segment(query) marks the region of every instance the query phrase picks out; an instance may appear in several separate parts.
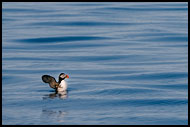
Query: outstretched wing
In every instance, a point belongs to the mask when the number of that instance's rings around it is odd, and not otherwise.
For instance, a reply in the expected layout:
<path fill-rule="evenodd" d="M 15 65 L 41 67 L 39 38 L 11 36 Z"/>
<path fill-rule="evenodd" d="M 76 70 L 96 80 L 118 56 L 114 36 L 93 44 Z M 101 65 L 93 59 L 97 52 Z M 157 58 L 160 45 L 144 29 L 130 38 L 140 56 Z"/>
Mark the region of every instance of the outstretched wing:
<path fill-rule="evenodd" d="M 49 83 L 49 86 L 54 89 L 56 89 L 59 85 L 56 81 L 54 77 L 48 75 L 44 75 L 43 74 L 42 79 L 44 83 Z"/>

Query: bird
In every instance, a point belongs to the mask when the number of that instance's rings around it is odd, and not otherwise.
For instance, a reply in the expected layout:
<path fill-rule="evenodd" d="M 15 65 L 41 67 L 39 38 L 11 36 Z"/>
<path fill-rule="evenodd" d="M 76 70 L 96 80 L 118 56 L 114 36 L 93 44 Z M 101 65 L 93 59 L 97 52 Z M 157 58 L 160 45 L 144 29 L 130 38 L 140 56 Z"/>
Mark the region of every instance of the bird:
<path fill-rule="evenodd" d="M 55 79 L 55 78 L 49 75 L 43 75 L 42 77 L 42 81 L 45 83 L 49 83 L 49 86 L 54 89 L 58 92 L 65 91 L 67 90 L 67 84 L 65 80 L 66 79 L 70 77 L 66 74 L 65 73 L 61 73 L 59 76 L 59 78 L 58 83 Z"/>

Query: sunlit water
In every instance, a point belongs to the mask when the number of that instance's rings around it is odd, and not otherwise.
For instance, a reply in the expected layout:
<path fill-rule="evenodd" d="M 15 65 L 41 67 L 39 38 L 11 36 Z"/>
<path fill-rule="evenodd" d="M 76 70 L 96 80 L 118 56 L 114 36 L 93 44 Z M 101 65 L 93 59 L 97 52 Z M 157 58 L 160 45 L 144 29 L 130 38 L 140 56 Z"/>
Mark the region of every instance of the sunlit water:
<path fill-rule="evenodd" d="M 2 105 L 2 124 L 47 124 L 51 125 L 56 124 L 160 124 L 188 124 L 188 17 L 188 3 L 131 3 L 74 3 L 3 3 L 2 8 Z M 41 76 L 45 74 L 52 75 L 57 79 L 59 74 L 63 72 L 68 74 L 70 78 L 66 80 L 68 84 L 68 94 L 57 94 L 46 84 L 42 82 Z"/>

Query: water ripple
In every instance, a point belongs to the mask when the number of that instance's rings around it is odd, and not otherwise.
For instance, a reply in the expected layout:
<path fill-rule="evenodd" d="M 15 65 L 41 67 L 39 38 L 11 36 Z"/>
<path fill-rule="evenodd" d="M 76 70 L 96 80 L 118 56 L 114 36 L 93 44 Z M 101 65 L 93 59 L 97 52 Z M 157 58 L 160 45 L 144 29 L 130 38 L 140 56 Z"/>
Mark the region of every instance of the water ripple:
<path fill-rule="evenodd" d="M 133 80 L 131 79 L 140 80 L 138 81 L 143 80 L 154 80 L 167 79 L 171 79 L 182 78 L 186 78 L 188 77 L 188 73 L 184 72 L 164 72 L 162 73 L 154 73 L 144 74 L 146 73 L 140 74 L 135 74 L 123 76 L 124 75 L 118 76 L 114 76 L 114 79 L 117 80 L 124 80 L 129 79 Z M 107 77 L 108 79 L 110 78 L 108 77 Z"/>
<path fill-rule="evenodd" d="M 67 22 L 57 22 L 59 21 L 55 22 L 50 22 L 50 21 L 48 22 L 42 22 L 30 23 L 29 25 L 45 26 L 77 26 L 82 27 L 86 26 L 84 27 L 97 26 L 117 26 L 132 25 L 142 25 L 142 23 L 129 23 L 113 22 L 98 22 L 90 21 L 92 22 L 82 21 L 84 22 L 80 21 L 74 22 L 75 21 Z"/>
<path fill-rule="evenodd" d="M 25 8 L 3 8 L 2 10 L 5 14 L 5 12 L 8 13 L 17 13 L 24 12 L 29 13 L 33 13 L 37 12 L 38 13 L 45 12 L 49 13 L 47 12 L 51 12 L 54 10 L 49 10 L 39 9 L 29 8 L 31 9 Z"/>
<path fill-rule="evenodd" d="M 187 7 L 183 8 L 176 8 L 178 7 L 174 8 L 175 7 L 171 8 L 173 7 L 167 8 L 155 8 L 157 7 L 153 8 L 149 7 L 150 8 L 137 8 L 123 7 L 109 7 L 105 8 L 100 8 L 103 10 L 108 10 L 112 11 L 110 10 L 114 11 L 112 10 L 119 11 L 160 11 L 158 12 L 163 11 L 185 11 L 189 9 Z"/>
<path fill-rule="evenodd" d="M 21 39 L 15 40 L 16 42 L 31 43 L 47 43 L 62 42 L 66 42 L 81 41 L 96 40 L 108 39 L 106 38 L 108 37 L 104 37 L 90 36 L 67 36 L 65 37 L 45 37 L 37 38 Z"/>

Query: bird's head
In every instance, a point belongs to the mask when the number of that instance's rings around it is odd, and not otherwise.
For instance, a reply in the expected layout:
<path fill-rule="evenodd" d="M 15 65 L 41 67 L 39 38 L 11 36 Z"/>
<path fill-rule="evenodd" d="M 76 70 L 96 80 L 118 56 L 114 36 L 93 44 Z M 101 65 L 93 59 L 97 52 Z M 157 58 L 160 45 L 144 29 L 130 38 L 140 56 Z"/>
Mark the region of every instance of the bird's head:
<path fill-rule="evenodd" d="M 60 79 L 64 80 L 65 78 L 69 78 L 69 76 L 67 74 L 63 73 L 62 72 L 59 76 L 59 80 Z"/>

